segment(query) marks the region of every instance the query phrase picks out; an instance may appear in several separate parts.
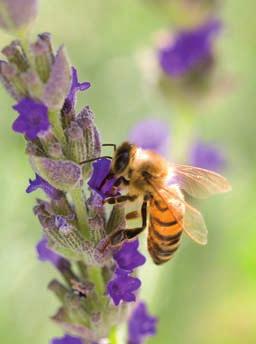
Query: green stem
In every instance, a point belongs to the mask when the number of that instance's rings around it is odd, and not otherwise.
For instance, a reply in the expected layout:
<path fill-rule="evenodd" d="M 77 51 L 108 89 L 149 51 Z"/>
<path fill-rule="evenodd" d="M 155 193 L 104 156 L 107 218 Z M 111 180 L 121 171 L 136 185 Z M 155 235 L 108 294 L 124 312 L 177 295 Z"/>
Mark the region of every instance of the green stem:
<path fill-rule="evenodd" d="M 85 239 L 89 240 L 90 238 L 88 229 L 87 212 L 85 204 L 85 201 L 82 189 L 78 188 L 74 189 L 70 192 L 73 202 L 78 221 L 80 232 L 84 235 Z"/>
<path fill-rule="evenodd" d="M 100 267 L 93 266 L 89 266 L 88 269 L 89 280 L 93 282 L 95 286 L 97 292 L 100 296 L 104 294 L 105 290 L 105 285 L 102 274 L 102 271 Z"/>
<path fill-rule="evenodd" d="M 110 344 L 116 344 L 118 343 L 117 338 L 117 328 L 115 325 L 110 331 L 109 336 L 109 340 Z"/>
<path fill-rule="evenodd" d="M 64 148 L 65 151 L 66 141 L 66 140 L 62 126 L 60 116 L 58 111 L 49 111 L 49 119 L 52 126 L 53 131 L 58 140 L 60 141 Z"/>

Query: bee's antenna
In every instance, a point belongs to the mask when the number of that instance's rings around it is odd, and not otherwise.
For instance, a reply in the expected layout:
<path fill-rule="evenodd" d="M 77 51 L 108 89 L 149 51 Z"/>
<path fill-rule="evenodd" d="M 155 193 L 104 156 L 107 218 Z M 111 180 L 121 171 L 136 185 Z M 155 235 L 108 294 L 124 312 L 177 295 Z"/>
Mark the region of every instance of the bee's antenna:
<path fill-rule="evenodd" d="M 101 145 L 104 146 L 113 147 L 115 153 L 116 152 L 117 148 L 116 144 L 108 143 L 104 144 Z"/>
<path fill-rule="evenodd" d="M 112 157 L 110 156 L 103 156 L 99 157 L 86 160 L 83 161 L 79 163 L 80 165 L 92 162 L 103 158 L 111 159 L 112 161 Z"/>

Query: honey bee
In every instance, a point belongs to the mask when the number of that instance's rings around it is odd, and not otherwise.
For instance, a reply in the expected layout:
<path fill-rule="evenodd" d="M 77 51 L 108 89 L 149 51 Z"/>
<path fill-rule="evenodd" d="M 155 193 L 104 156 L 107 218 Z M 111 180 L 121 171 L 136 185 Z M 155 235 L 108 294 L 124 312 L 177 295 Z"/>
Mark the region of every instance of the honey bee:
<path fill-rule="evenodd" d="M 116 231 L 109 236 L 109 242 L 111 246 L 119 246 L 125 241 L 133 240 L 136 237 L 148 226 L 148 236 L 147 240 L 148 250 L 155 264 L 159 265 L 165 263 L 171 259 L 180 245 L 182 233 L 184 232 L 197 243 L 203 245 L 207 244 L 207 229 L 203 217 L 200 212 L 185 201 L 185 193 L 196 198 L 205 198 L 214 194 L 231 191 L 231 187 L 228 181 L 222 176 L 214 172 L 200 168 L 190 166 L 173 164 L 169 162 L 158 154 L 152 151 L 140 148 L 135 145 L 128 142 L 123 142 L 116 150 L 113 157 L 109 176 L 114 176 L 118 181 L 120 189 L 127 188 L 127 194 L 108 198 L 104 201 L 110 204 L 125 202 L 132 202 L 141 197 L 142 201 L 141 211 L 142 225 L 136 228 L 127 228 Z M 127 214 L 127 218 L 135 217 L 134 212 Z"/>

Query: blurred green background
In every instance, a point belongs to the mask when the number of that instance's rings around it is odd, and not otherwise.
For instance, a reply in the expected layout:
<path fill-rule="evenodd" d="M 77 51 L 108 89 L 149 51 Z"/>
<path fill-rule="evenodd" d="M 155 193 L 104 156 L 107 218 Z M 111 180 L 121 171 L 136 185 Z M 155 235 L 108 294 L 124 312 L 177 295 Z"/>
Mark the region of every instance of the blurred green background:
<path fill-rule="evenodd" d="M 33 32 L 51 31 L 56 44 L 65 43 L 72 62 L 79 69 L 80 80 L 92 81 L 93 87 L 85 94 L 80 96 L 80 102 L 90 104 L 96 114 L 97 122 L 105 142 L 120 142 L 126 138 L 132 126 L 141 118 L 154 117 L 166 119 L 170 123 L 172 143 L 170 159 L 184 159 L 180 153 L 195 133 L 204 139 L 218 142 L 227 155 L 228 167 L 225 173 L 233 185 L 233 193 L 202 202 L 199 207 L 204 213 L 209 231 L 209 244 L 203 248 L 186 239 L 174 260 L 162 267 L 153 266 L 150 259 L 142 269 L 143 287 L 140 296 L 148 302 L 151 312 L 159 317 L 158 334 L 149 343 L 172 344 L 217 344 L 256 343 L 256 210 L 255 205 L 256 183 L 255 135 L 256 131 L 255 110 L 256 105 L 255 88 L 255 76 L 256 30 L 255 19 L 256 3 L 252 0 L 224 2 L 220 15 L 224 22 L 224 31 L 218 43 L 220 70 L 231 76 L 231 87 L 227 93 L 219 92 L 218 96 L 196 109 L 196 116 L 193 120 L 193 127 L 181 107 L 173 106 L 156 92 L 145 80 L 138 65 L 136 56 L 146 48 L 154 46 L 154 32 L 167 28 L 180 19 L 184 24 L 191 19 L 188 12 L 183 18 L 177 18 L 150 1 L 144 0 L 74 0 L 42 0 L 40 15 Z M 37 261 L 34 246 L 41 235 L 39 224 L 31 212 L 36 196 L 24 194 L 29 179 L 33 175 L 24 152 L 23 136 L 14 134 L 10 128 L 16 115 L 11 109 L 12 101 L 1 88 L 0 145 L 1 166 L 0 170 L 1 190 L 0 215 L 0 333 L 1 343 L 10 344 L 47 343 L 52 336 L 61 334 L 60 330 L 47 318 L 55 312 L 57 303 L 54 297 L 46 288 L 47 283 L 56 275 L 52 266 Z M 0 42 L 3 47 L 11 38 L 1 32 Z"/>

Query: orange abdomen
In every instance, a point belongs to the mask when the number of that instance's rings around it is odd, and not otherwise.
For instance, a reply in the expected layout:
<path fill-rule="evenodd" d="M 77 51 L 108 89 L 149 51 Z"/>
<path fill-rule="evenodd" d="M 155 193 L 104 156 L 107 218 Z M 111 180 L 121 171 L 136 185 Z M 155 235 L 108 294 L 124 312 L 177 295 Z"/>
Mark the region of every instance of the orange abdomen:
<path fill-rule="evenodd" d="M 178 248 L 180 244 L 181 239 L 181 235 L 183 231 L 183 214 L 178 212 L 177 210 L 173 208 L 170 211 L 170 206 L 168 207 L 163 201 L 160 197 L 155 197 L 150 201 L 149 208 L 150 218 L 149 222 L 148 241 L 148 249 L 151 256 L 155 264 L 159 265 L 164 263 L 171 259 L 174 254 Z"/>

